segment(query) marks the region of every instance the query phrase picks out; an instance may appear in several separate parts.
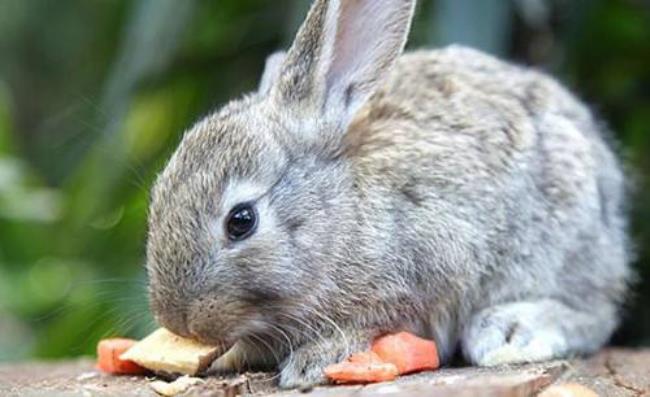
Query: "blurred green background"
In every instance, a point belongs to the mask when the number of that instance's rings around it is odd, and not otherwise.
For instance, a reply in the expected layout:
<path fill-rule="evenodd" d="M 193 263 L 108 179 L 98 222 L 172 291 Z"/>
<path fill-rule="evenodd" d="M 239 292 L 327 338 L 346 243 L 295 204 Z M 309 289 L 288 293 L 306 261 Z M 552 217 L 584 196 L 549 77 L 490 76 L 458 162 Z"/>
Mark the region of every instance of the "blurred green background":
<path fill-rule="evenodd" d="M 288 45 L 309 4 L 307 0 L 265 1 L 257 0 L 0 0 L 0 361 L 40 357 L 63 357 L 91 353 L 99 337 L 117 334 L 140 337 L 154 326 L 147 309 L 143 264 L 148 188 L 191 122 L 229 99 L 255 88 L 267 54 Z M 610 126 L 636 186 L 630 206 L 633 233 L 637 244 L 639 280 L 625 312 L 625 322 L 612 343 L 628 345 L 650 344 L 650 288 L 645 280 L 650 280 L 650 46 L 650 4 L 641 0 L 422 0 L 419 5 L 409 47 L 414 48 L 439 46 L 454 42 L 466 43 L 514 61 L 548 70 L 581 95 Z"/>

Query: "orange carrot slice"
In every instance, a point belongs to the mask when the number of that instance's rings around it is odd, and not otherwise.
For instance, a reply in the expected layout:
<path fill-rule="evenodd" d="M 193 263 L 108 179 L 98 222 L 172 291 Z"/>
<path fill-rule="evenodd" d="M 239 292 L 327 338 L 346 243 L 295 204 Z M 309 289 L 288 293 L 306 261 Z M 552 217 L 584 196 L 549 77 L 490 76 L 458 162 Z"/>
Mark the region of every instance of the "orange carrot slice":
<path fill-rule="evenodd" d="M 352 363 L 366 364 L 370 364 L 374 363 L 376 364 L 381 363 L 385 363 L 377 354 L 371 351 L 365 351 L 363 352 L 358 352 L 351 355 L 346 361 Z"/>
<path fill-rule="evenodd" d="M 360 361 L 348 361 L 331 365 L 325 368 L 325 375 L 331 380 L 337 383 L 347 384 L 356 383 L 370 383 L 388 381 L 394 380 L 398 375 L 398 371 L 396 366 L 392 364 L 372 361 L 367 361 L 368 357 L 361 357 L 362 353 L 354 356 Z"/>
<path fill-rule="evenodd" d="M 331 380 L 337 383 L 368 383 L 394 380 L 398 375 L 439 368 L 439 360 L 435 342 L 423 339 L 405 331 L 399 333 L 386 335 L 376 339 L 373 343 L 371 351 L 358 352 L 352 355 L 344 362 L 331 365 L 325 368 L 325 375 Z"/>
<path fill-rule="evenodd" d="M 136 341 L 131 339 L 121 338 L 102 339 L 97 346 L 97 367 L 102 371 L 113 374 L 142 374 L 148 371 L 146 369 L 131 361 L 127 360 L 122 360 L 118 357 L 136 343 Z"/>
<path fill-rule="evenodd" d="M 420 371 L 437 369 L 439 366 L 439 361 L 437 349 L 435 342 L 423 339 L 407 332 L 398 332 L 400 333 L 386 335 L 376 339 L 372 346 L 372 352 L 376 353 L 384 362 L 391 363 L 397 367 L 400 375 Z"/>

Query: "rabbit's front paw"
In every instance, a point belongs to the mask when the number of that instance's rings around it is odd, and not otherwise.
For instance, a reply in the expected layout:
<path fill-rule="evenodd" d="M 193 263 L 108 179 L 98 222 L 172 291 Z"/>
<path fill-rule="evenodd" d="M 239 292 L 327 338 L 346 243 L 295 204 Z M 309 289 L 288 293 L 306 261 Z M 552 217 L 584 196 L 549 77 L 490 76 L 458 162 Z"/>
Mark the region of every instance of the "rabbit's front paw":
<path fill-rule="evenodd" d="M 324 368 L 336 360 L 327 360 L 324 356 L 330 356 L 314 346 L 302 347 L 287 358 L 281 369 L 279 383 L 280 387 L 285 388 L 291 388 L 311 386 L 325 383 L 326 379 L 324 372 Z"/>
<path fill-rule="evenodd" d="M 567 349 L 565 338 L 561 331 L 561 324 L 557 323 L 548 313 L 541 313 L 533 302 L 522 302 L 502 305 L 486 309 L 474 315 L 463 335 L 463 348 L 466 358 L 474 364 L 485 366 L 492 366 L 501 364 L 545 361 L 564 355 Z"/>
<path fill-rule="evenodd" d="M 373 333 L 364 331 L 354 331 L 342 333 L 335 333 L 331 336 L 317 338 L 313 341 L 301 346 L 291 353 L 281 365 L 279 384 L 281 388 L 290 388 L 311 386 L 326 383 L 327 379 L 324 374 L 324 370 L 328 365 L 343 361 L 353 353 L 359 351 L 367 350 L 374 335 Z"/>

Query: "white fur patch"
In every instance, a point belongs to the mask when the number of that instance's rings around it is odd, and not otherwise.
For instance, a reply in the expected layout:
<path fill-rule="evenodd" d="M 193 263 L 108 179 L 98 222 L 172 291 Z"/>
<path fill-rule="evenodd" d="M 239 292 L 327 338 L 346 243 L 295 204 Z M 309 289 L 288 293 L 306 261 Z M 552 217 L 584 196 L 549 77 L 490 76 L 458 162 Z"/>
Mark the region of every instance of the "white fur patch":
<path fill-rule="evenodd" d="M 221 202 L 221 211 L 225 216 L 236 204 L 244 203 L 256 200 L 264 194 L 268 188 L 267 186 L 263 186 L 250 181 L 234 180 L 235 181 L 230 181 L 224 190 Z"/>

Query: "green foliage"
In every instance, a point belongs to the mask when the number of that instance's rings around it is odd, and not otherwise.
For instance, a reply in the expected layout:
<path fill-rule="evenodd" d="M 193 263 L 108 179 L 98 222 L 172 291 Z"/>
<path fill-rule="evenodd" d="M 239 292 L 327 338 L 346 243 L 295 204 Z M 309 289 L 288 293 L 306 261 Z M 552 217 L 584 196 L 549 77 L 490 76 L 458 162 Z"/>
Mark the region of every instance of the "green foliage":
<path fill-rule="evenodd" d="M 114 334 L 140 337 L 154 326 L 147 307 L 144 250 L 148 188 L 185 131 L 197 118 L 229 99 L 255 88 L 267 54 L 286 45 L 306 9 L 307 0 L 272 2 L 258 0 L 184 1 L 182 7 L 174 0 L 93 1 L 77 0 L 5 0 L 0 3 L 0 361 L 32 357 L 61 357 L 92 353 L 98 338 Z M 650 279 L 650 170 L 650 158 L 644 155 L 650 148 L 650 9 L 630 0 L 594 0 L 582 2 L 546 2 L 551 6 L 546 25 L 538 25 L 523 17 L 522 2 L 495 2 L 495 23 L 509 14 L 511 29 L 482 24 L 474 30 L 463 2 L 422 0 L 414 26 L 412 48 L 455 40 L 454 32 L 463 32 L 462 39 L 509 50 L 508 57 L 548 67 L 591 103 L 608 121 L 637 180 L 632 221 L 639 252 L 638 269 L 642 279 Z M 628 311 L 628 321 L 616 341 L 627 344 L 650 343 L 650 312 L 643 309 L 650 301 L 650 289 L 641 283 Z M 527 51 L 549 37 L 553 40 L 534 58 Z M 494 38 L 479 37 L 487 31 L 495 32 Z M 454 18 L 448 18 L 444 10 L 453 10 Z"/>
<path fill-rule="evenodd" d="M 594 105 L 597 111 L 608 123 L 620 145 L 619 151 L 625 160 L 632 183 L 630 197 L 630 218 L 634 241 L 639 259 L 637 263 L 638 280 L 626 311 L 626 323 L 615 340 L 621 343 L 639 343 L 650 344 L 650 312 L 646 309 L 650 301 L 650 285 L 646 281 L 650 279 L 650 183 L 650 130 L 650 7 L 633 6 L 633 2 L 623 1 L 597 2 L 585 11 L 581 29 L 575 29 L 567 46 L 567 56 L 565 68 L 567 78 L 581 95 Z"/>

